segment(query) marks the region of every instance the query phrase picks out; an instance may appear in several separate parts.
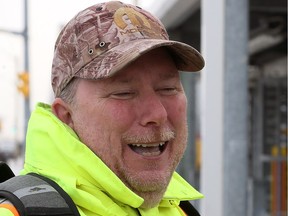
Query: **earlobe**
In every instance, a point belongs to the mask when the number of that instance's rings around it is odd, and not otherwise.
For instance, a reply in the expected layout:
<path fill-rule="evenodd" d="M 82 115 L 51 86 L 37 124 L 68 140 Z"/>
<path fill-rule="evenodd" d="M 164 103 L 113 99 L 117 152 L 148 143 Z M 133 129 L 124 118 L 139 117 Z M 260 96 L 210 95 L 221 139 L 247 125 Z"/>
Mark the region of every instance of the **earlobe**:
<path fill-rule="evenodd" d="M 73 121 L 72 119 L 70 106 L 60 98 L 56 98 L 53 103 L 52 106 L 52 111 L 54 114 L 56 116 L 63 122 L 69 126 L 73 129 Z"/>

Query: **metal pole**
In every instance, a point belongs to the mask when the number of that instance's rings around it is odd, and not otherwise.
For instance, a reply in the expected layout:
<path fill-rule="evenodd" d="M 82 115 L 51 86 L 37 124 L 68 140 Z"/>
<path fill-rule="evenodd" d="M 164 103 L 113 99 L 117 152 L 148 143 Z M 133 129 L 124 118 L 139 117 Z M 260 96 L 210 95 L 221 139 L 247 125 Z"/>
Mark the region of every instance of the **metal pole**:
<path fill-rule="evenodd" d="M 247 145 L 248 141 L 247 136 L 247 124 L 248 100 L 247 75 L 248 13 L 248 5 L 247 0 L 221 0 L 217 1 L 203 0 L 201 9 L 202 15 L 202 52 L 207 63 L 202 76 L 203 108 L 203 118 L 202 139 L 203 143 L 202 154 L 201 185 L 200 191 L 204 193 L 205 197 L 202 202 L 201 210 L 203 215 L 226 216 L 231 215 L 235 216 L 246 215 L 247 205 Z"/>
<path fill-rule="evenodd" d="M 24 64 L 24 68 L 27 73 L 29 73 L 29 48 L 28 29 L 28 0 L 25 0 L 24 5 L 24 28 L 23 32 L 24 42 L 24 59 L 25 57 Z M 30 92 L 29 94 L 24 100 L 24 108 L 25 122 L 25 135 L 26 133 L 28 120 L 30 116 Z M 23 150 L 25 149 L 25 146 L 22 147 L 24 147 Z"/>
<path fill-rule="evenodd" d="M 224 126 L 225 130 L 224 137 L 224 152 L 225 156 L 224 161 L 224 173 L 225 177 L 223 182 L 225 186 L 224 197 L 224 216 L 232 215 L 235 216 L 239 216 L 246 215 L 247 211 L 247 194 L 248 172 L 248 156 L 247 152 L 248 148 L 248 93 L 248 38 L 248 0 L 226 0 L 225 15 L 225 59 L 224 93 L 225 97 L 224 104 Z"/>

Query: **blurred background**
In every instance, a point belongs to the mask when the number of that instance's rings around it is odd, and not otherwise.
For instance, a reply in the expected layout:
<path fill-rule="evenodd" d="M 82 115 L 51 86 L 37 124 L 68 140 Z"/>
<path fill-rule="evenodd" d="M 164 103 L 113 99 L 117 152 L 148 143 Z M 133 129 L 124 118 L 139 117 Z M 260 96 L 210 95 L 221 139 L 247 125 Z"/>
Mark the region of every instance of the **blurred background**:
<path fill-rule="evenodd" d="M 160 18 L 168 30 L 171 39 L 181 41 L 192 45 L 202 53 L 207 63 L 201 73 L 182 74 L 184 87 L 188 98 L 189 144 L 185 155 L 177 170 L 182 176 L 205 195 L 204 199 L 192 202 L 203 216 L 282 216 L 287 215 L 287 49 L 287 0 L 168 0 L 128 0 L 123 2 L 136 4 Z M 40 0 L 0 0 L 0 98 L 1 102 L 0 115 L 0 160 L 6 161 L 17 175 L 23 166 L 25 146 L 25 135 L 28 119 L 37 102 L 51 103 L 54 99 L 50 82 L 50 73 L 55 41 L 62 27 L 79 11 L 99 1 L 93 0 Z"/>

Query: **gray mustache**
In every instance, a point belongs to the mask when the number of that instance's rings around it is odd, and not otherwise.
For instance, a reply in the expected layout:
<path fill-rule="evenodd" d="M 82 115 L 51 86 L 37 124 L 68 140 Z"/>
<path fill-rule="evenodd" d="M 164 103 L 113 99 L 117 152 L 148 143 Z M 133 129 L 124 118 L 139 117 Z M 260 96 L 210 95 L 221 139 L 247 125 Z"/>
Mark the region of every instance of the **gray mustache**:
<path fill-rule="evenodd" d="M 169 129 L 167 129 L 157 132 L 150 131 L 135 135 L 130 135 L 128 134 L 123 136 L 122 139 L 125 143 L 153 143 L 161 141 L 166 141 L 170 140 L 175 139 L 175 132 Z"/>

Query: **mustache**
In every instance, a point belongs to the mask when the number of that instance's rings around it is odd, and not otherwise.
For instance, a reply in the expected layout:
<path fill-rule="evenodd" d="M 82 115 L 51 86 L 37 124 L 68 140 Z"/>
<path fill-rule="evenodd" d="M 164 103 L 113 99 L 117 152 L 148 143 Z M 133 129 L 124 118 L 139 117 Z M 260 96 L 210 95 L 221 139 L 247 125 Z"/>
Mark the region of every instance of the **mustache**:
<path fill-rule="evenodd" d="M 170 140 L 175 139 L 176 135 L 176 133 L 172 130 L 168 128 L 164 129 L 162 129 L 155 131 L 154 129 L 152 132 L 152 130 L 141 132 L 141 134 L 124 134 L 122 137 L 122 141 L 126 143 L 150 143 L 162 141 L 162 142 Z"/>

